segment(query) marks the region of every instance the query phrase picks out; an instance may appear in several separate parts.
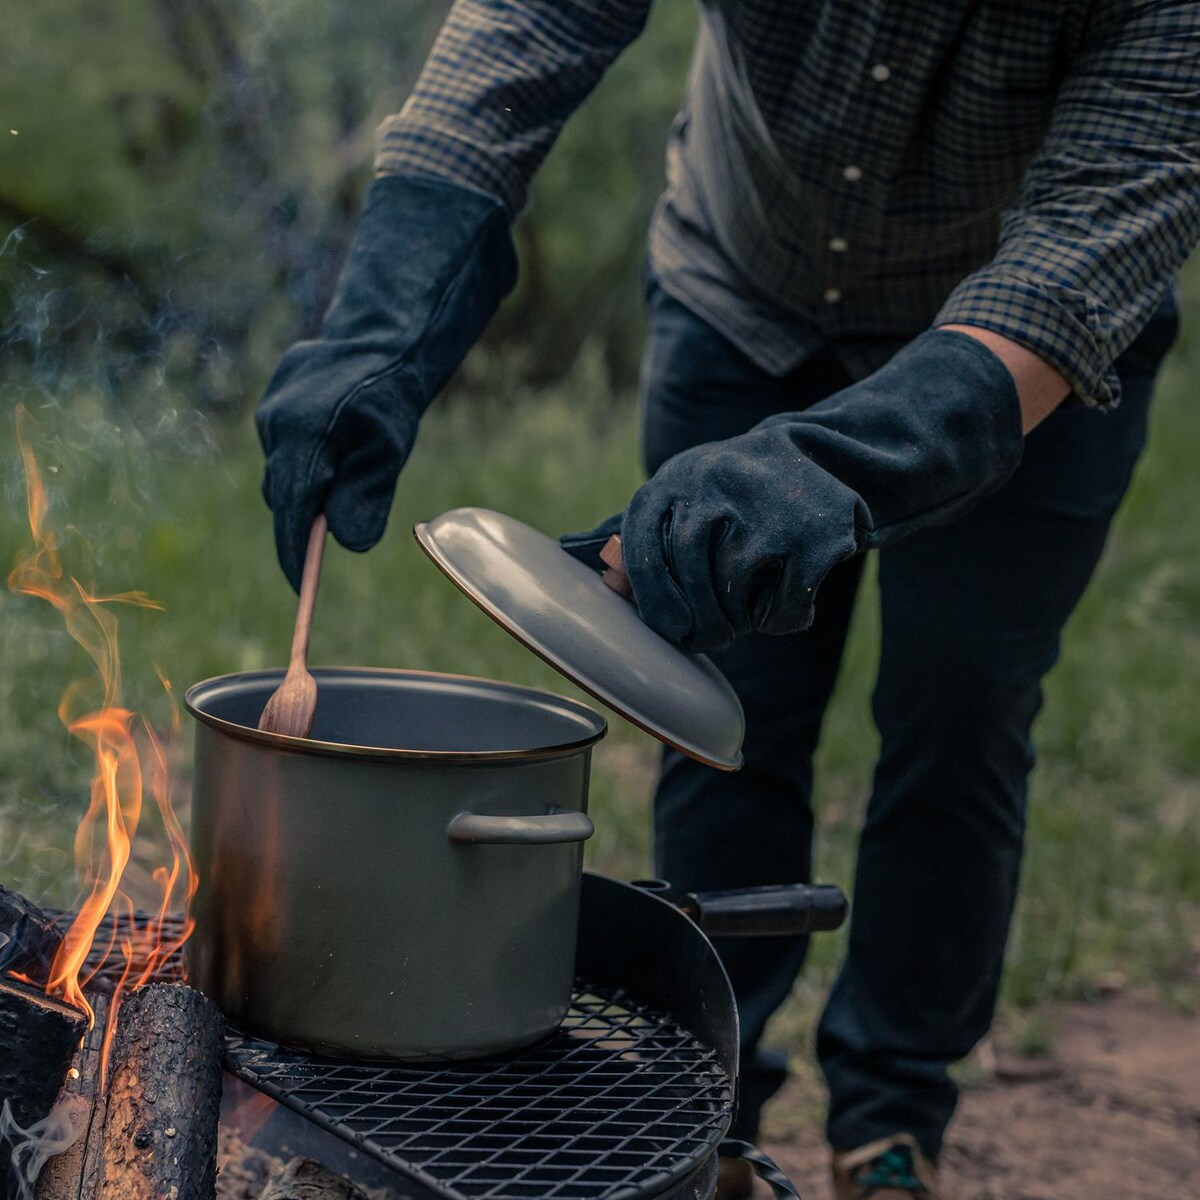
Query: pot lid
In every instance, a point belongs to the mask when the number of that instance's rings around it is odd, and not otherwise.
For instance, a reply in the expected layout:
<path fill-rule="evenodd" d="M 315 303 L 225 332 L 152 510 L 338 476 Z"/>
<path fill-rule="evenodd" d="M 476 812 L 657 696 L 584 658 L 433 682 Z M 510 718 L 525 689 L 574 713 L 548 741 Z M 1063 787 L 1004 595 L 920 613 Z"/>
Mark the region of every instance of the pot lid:
<path fill-rule="evenodd" d="M 612 590 L 597 572 L 572 557 L 551 537 L 511 517 L 483 508 L 458 508 L 415 527 L 414 533 L 422 548 L 451 581 L 496 622 L 577 685 L 658 739 L 705 764 L 731 771 L 741 766 L 744 717 L 740 703 L 728 681 L 705 656 L 688 654 L 659 636 L 641 621 L 633 604 Z"/>

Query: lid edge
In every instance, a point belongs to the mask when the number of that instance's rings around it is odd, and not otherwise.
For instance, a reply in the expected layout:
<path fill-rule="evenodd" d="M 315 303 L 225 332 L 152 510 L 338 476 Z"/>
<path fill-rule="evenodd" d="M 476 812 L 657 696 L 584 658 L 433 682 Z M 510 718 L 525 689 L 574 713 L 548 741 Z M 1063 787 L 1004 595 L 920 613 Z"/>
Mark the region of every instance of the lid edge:
<path fill-rule="evenodd" d="M 744 765 L 744 758 L 740 747 L 733 757 L 715 756 L 693 744 L 687 744 L 661 730 L 651 728 L 635 716 L 605 689 L 592 686 L 567 667 L 565 663 L 498 609 L 473 592 L 446 559 L 429 534 L 429 521 L 422 521 L 413 525 L 413 535 L 421 549 L 449 581 L 468 599 L 506 632 L 570 682 L 617 714 L 621 718 L 663 744 L 705 765 L 727 772 L 737 771 Z"/>

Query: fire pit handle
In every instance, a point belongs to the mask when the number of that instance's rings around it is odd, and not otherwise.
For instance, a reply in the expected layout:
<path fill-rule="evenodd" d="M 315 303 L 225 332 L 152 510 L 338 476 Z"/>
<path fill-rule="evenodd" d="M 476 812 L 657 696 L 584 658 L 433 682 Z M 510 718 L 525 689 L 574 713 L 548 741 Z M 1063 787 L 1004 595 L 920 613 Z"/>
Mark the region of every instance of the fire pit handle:
<path fill-rule="evenodd" d="M 799 1192 L 791 1181 L 770 1157 L 756 1147 L 743 1141 L 727 1138 L 720 1145 L 718 1153 L 722 1158 L 740 1160 L 747 1162 L 755 1176 L 769 1186 L 776 1200 L 801 1200 Z"/>
<path fill-rule="evenodd" d="M 588 840 L 594 832 L 594 825 L 586 813 L 577 810 L 554 808 L 545 813 L 526 815 L 498 815 L 463 812 L 451 819 L 446 830 L 451 841 L 460 844 L 525 845 L 553 844 Z"/>
<path fill-rule="evenodd" d="M 835 930 L 843 924 L 848 912 L 848 902 L 842 890 L 834 885 L 811 885 L 795 884 L 695 893 L 685 895 L 678 906 L 710 936 L 783 936 Z"/>

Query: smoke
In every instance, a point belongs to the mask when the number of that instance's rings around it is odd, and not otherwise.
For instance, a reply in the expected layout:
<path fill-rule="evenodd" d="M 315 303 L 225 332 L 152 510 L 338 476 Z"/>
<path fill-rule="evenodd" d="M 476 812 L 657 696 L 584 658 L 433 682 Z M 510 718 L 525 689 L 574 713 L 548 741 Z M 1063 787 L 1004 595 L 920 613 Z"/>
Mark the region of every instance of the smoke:
<path fill-rule="evenodd" d="M 25 1129 L 14 1118 L 9 1102 L 5 1100 L 0 1107 L 0 1152 L 8 1158 L 9 1172 L 9 1195 L 5 1200 L 35 1200 L 35 1187 L 41 1171 L 48 1160 L 67 1151 L 86 1130 L 90 1107 L 89 1102 L 77 1094 L 62 1097 L 48 1116 Z"/>
<path fill-rule="evenodd" d="M 0 195 L 0 308 L 18 314 L 0 333 L 7 363 L 22 362 L 43 384 L 66 364 L 91 366 L 116 398 L 140 384 L 139 375 L 159 373 L 205 407 L 239 410 L 281 348 L 298 333 L 312 333 L 328 298 L 370 170 L 375 127 L 396 98 L 388 93 L 415 76 L 432 22 L 443 15 L 440 0 L 399 0 L 387 6 L 332 5 L 316 0 L 177 0 L 173 3 L 136 3 L 86 33 L 89 70 L 78 71 L 79 40 L 36 11 L 15 16 L 5 31 L 32 52 L 10 51 L 5 123 L 20 127 L 12 169 L 31 180 Z"/>
<path fill-rule="evenodd" d="M 115 545 L 112 534 L 120 525 L 151 520 L 171 469 L 215 462 L 220 454 L 217 435 L 195 389 L 185 381 L 205 373 L 174 314 L 148 309 L 129 289 L 111 281 L 98 288 L 83 269 L 59 263 L 43 268 L 39 246 L 19 227 L 0 243 L 0 297 L 10 302 L 0 308 L 0 444 L 16 449 L 9 424 L 18 405 L 27 408 L 36 419 L 35 448 L 47 471 L 51 507 L 59 509 L 75 545 L 64 547 L 64 554 L 77 553 L 70 570 L 87 585 L 128 557 L 129 545 Z M 24 477 L 17 454 L 5 454 L 0 479 L 10 514 L 24 511 Z M 210 363 L 222 358 L 221 346 L 212 343 L 205 352 Z M 10 560 L 16 546 L 3 545 Z"/>
<path fill-rule="evenodd" d="M 10 423 L 18 403 L 31 413 L 66 572 L 103 593 L 174 584 L 166 603 L 210 630 L 213 661 L 253 661 L 259 650 L 216 601 L 227 581 L 202 574 L 206 538 L 236 541 L 243 512 L 269 529 L 258 495 L 231 496 L 219 442 L 245 445 L 248 409 L 265 374 L 293 335 L 312 328 L 325 304 L 369 174 L 374 128 L 414 76 L 442 7 L 436 0 L 402 0 L 385 8 L 293 0 L 181 2 L 133 7 L 87 33 L 88 71 L 78 71 L 79 39 L 66 35 L 54 13 L 27 6 L 6 21 L 8 113 L 14 184 L 0 196 L 0 462 L 0 487 L 8 518 L 0 521 L 0 572 L 11 564 L 23 539 L 24 483 Z M 63 647 L 55 615 L 32 603 L 0 594 L 0 879 L 43 903 L 70 904 L 69 831 L 87 793 L 89 764 L 62 729 L 55 712 L 65 679 L 77 673 L 78 652 Z M 129 618 L 130 704 L 158 721 L 168 715 L 151 663 L 187 679 L 202 651 L 180 663 L 176 645 L 137 616 Z M 238 431 L 221 421 L 231 414 L 243 421 Z"/>
<path fill-rule="evenodd" d="M 41 906 L 65 906 L 75 897 L 77 888 L 73 881 L 73 864 L 69 840 L 70 828 L 63 818 L 64 807 L 33 791 L 32 787 L 17 786 L 11 777 L 0 782 L 0 794 L 8 793 L 8 799 L 0 799 L 0 880 Z M 77 811 L 70 811 L 70 817 L 77 817 Z M 0 946 L 0 961 L 5 951 Z"/>
<path fill-rule="evenodd" d="M 180 404 L 158 383 L 122 410 L 114 408 L 86 372 L 64 369 L 54 390 L 29 381 L 2 390 L 5 400 L 25 400 L 37 418 L 30 437 L 44 470 L 50 514 L 66 576 L 101 595 L 134 590 L 172 575 L 188 544 L 180 526 L 190 515 L 179 503 L 170 504 L 180 480 L 209 475 L 218 494 L 221 450 L 206 414 Z M 0 649 L 5 667 L 0 673 L 0 880 L 42 904 L 68 908 L 76 899 L 70 837 L 89 796 L 92 762 L 62 727 L 57 710 L 68 680 L 88 676 L 87 658 L 63 635 L 60 616 L 46 605 L 0 593 Z M 184 670 L 169 656 L 170 636 L 139 612 L 128 615 L 128 701 L 160 727 L 170 727 L 173 708 L 153 667 L 160 663 L 169 671 Z M 5 575 L 28 540 L 23 473 L 13 434 L 12 413 L 0 411 L 0 479 L 8 515 L 0 524 L 0 576 Z"/>

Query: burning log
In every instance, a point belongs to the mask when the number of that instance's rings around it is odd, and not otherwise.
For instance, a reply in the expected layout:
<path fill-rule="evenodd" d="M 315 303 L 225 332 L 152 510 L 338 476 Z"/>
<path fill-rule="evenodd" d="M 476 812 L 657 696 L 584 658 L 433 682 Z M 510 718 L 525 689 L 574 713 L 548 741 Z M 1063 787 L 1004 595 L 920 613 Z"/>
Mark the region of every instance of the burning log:
<path fill-rule="evenodd" d="M 57 1104 L 69 1115 L 78 1136 L 65 1151 L 48 1160 L 37 1181 L 36 1200 L 202 1200 L 211 1200 L 215 1190 L 215 1154 L 220 1091 L 221 1019 L 209 1001 L 191 989 L 175 984 L 156 983 L 131 992 L 120 1005 L 115 1034 L 108 1029 L 112 1009 L 106 995 L 92 998 L 97 1020 L 76 1057 Z M 104 1044 L 112 1040 L 107 1087 L 102 1079 Z"/>
<path fill-rule="evenodd" d="M 312 1160 L 295 1158 L 275 1172 L 259 1200 L 367 1200 L 366 1194 L 353 1183 Z"/>
<path fill-rule="evenodd" d="M 80 1011 L 14 979 L 0 978 L 0 1195 L 7 1195 L 18 1187 L 29 1170 L 36 1170 L 37 1155 L 49 1140 L 42 1123 L 49 1114 L 89 1020 Z"/>
<path fill-rule="evenodd" d="M 183 985 L 153 983 L 132 992 L 122 1001 L 113 1046 L 96 1200 L 211 1200 L 215 1193 L 217 1139 L 224 1023 L 216 1007 L 202 994 Z"/>
<path fill-rule="evenodd" d="M 110 1006 L 108 996 L 99 996 L 92 999 L 96 1022 L 78 1051 L 56 1105 L 67 1111 L 73 1110 L 78 1136 L 64 1152 L 48 1160 L 37 1181 L 36 1200 L 75 1200 L 94 1195 L 98 1185 L 101 1161 L 100 1150 L 106 1105 L 105 1096 L 101 1088 L 101 1064 Z"/>
<path fill-rule="evenodd" d="M 39 986 L 44 986 L 49 976 L 51 965 L 63 938 L 63 934 L 50 918 L 22 896 L 0 886 L 0 976 L 8 972 L 24 974 Z"/>
<path fill-rule="evenodd" d="M 0 979 L 0 1103 L 7 1102 L 13 1119 L 24 1128 L 42 1119 L 50 1112 L 87 1025 L 84 1013 L 29 986 L 12 979 Z"/>

